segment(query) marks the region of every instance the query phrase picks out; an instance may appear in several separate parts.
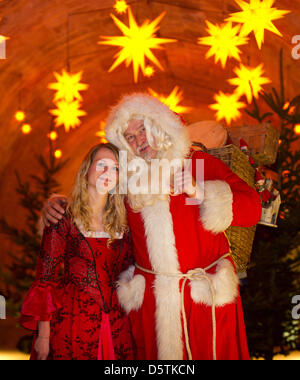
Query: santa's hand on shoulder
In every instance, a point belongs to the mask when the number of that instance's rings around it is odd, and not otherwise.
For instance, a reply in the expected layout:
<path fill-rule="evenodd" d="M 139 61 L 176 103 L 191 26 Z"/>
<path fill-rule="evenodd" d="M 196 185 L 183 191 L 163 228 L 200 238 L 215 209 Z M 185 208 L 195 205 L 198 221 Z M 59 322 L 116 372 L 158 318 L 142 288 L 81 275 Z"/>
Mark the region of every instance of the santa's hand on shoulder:
<path fill-rule="evenodd" d="M 193 198 L 197 198 L 198 192 L 199 194 L 199 190 L 198 186 L 189 169 L 187 168 L 186 167 L 184 171 L 180 168 L 174 173 L 173 180 L 171 184 L 172 189 L 174 195 L 178 195 L 184 193 L 188 195 L 189 197 Z"/>

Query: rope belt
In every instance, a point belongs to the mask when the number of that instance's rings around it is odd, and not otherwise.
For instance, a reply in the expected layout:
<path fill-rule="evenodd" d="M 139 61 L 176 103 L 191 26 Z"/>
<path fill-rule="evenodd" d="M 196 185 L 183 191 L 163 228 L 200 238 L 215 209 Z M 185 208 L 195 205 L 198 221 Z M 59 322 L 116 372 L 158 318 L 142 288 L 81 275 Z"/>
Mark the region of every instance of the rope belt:
<path fill-rule="evenodd" d="M 213 360 L 217 360 L 216 349 L 216 299 L 215 290 L 211 279 L 206 271 L 207 271 L 215 266 L 223 259 L 231 255 L 227 253 L 214 262 L 206 268 L 198 268 L 191 270 L 185 274 L 179 273 L 158 273 L 141 267 L 137 264 L 135 264 L 136 268 L 146 273 L 158 276 L 175 277 L 179 279 L 179 280 L 183 279 L 181 290 L 181 300 L 184 329 L 185 343 L 188 355 L 188 360 L 193 360 L 190 345 L 188 329 L 186 312 L 185 308 L 184 295 L 185 288 L 187 281 L 198 280 L 204 279 L 208 282 L 209 286 L 212 296 L 212 313 L 213 335 Z"/>

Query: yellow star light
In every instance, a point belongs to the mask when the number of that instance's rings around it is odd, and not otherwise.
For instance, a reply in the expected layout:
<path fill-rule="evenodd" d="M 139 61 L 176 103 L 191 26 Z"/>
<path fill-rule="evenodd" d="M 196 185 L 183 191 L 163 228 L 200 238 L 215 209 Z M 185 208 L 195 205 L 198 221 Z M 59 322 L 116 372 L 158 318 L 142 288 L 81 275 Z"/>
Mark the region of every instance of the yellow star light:
<path fill-rule="evenodd" d="M 212 109 L 217 111 L 216 116 L 217 120 L 220 121 L 224 118 L 229 126 L 232 120 L 234 121 L 241 117 L 240 109 L 246 107 L 246 104 L 239 101 L 239 96 L 236 94 L 225 94 L 220 91 L 218 95 L 217 93 L 214 98 L 217 103 L 209 106 Z"/>
<path fill-rule="evenodd" d="M 100 129 L 96 134 L 100 139 L 100 143 L 108 143 L 108 140 L 106 138 L 106 134 L 104 128 L 105 130 L 106 123 L 103 121 L 101 121 L 100 125 Z"/>
<path fill-rule="evenodd" d="M 100 36 L 106 41 L 99 41 L 97 44 L 117 46 L 122 49 L 115 55 L 116 60 L 109 70 L 111 72 L 125 61 L 126 67 L 133 63 L 134 81 L 137 83 L 140 68 L 144 74 L 146 64 L 145 61 L 147 58 L 156 65 L 159 69 L 164 70 L 162 66 L 150 49 L 163 49 L 160 45 L 162 44 L 176 42 L 176 40 L 172 39 L 157 38 L 155 34 L 159 28 L 158 25 L 165 15 L 165 11 L 153 21 L 145 20 L 142 26 L 138 25 L 133 15 L 130 6 L 128 11 L 129 21 L 129 27 L 123 23 L 113 15 L 111 15 L 117 27 L 123 32 L 124 36 L 114 36 L 110 37 L 104 36 Z"/>
<path fill-rule="evenodd" d="M 82 97 L 78 91 L 83 91 L 87 90 L 89 86 L 86 84 L 80 83 L 82 76 L 82 71 L 76 74 L 72 74 L 67 72 L 63 70 L 61 75 L 55 72 L 54 74 L 58 82 L 49 84 L 48 87 L 49 89 L 57 91 L 54 98 L 54 103 L 60 100 L 64 100 L 68 102 L 72 102 L 73 100 L 77 100 L 81 101 Z"/>
<path fill-rule="evenodd" d="M 295 134 L 300 135 L 300 124 L 299 124 L 295 126 L 294 130 Z"/>
<path fill-rule="evenodd" d="M 15 114 L 15 119 L 20 122 L 24 121 L 26 117 L 25 112 L 23 111 L 17 111 Z"/>
<path fill-rule="evenodd" d="M 245 95 L 249 104 L 252 104 L 253 96 L 258 99 L 259 93 L 262 89 L 262 85 L 266 84 L 271 83 L 271 79 L 261 76 L 264 75 L 263 64 L 261 64 L 255 68 L 248 67 L 241 64 L 239 68 L 235 68 L 234 71 L 238 77 L 228 80 L 229 83 L 237 87 L 236 91 L 237 95 L 241 96 Z"/>
<path fill-rule="evenodd" d="M 7 36 L 0 35 L 0 43 L 4 43 L 3 42 L 10 39 L 10 37 L 5 37 Z"/>
<path fill-rule="evenodd" d="M 190 107 L 186 107 L 178 105 L 180 104 L 183 99 L 183 91 L 179 91 L 179 87 L 177 85 L 173 90 L 169 96 L 160 95 L 150 88 L 148 90 L 150 94 L 154 97 L 158 99 L 163 103 L 167 105 L 171 110 L 179 114 L 187 113 L 191 111 L 193 109 Z"/>
<path fill-rule="evenodd" d="M 23 134 L 27 134 L 31 133 L 32 129 L 31 125 L 29 124 L 23 124 L 21 128 L 21 129 L 23 133 Z"/>
<path fill-rule="evenodd" d="M 55 149 L 54 156 L 57 160 L 58 159 L 62 157 L 62 151 L 60 149 L 57 149 L 56 151 Z"/>
<path fill-rule="evenodd" d="M 68 133 L 70 129 L 79 126 L 81 123 L 79 117 L 87 115 L 85 111 L 79 109 L 80 105 L 78 101 L 68 102 L 64 101 L 66 100 L 62 100 L 58 102 L 57 103 L 57 109 L 48 111 L 53 115 L 56 116 L 55 123 L 56 127 L 58 127 L 62 125 L 64 125 L 66 133 L 67 131 Z"/>
<path fill-rule="evenodd" d="M 55 141 L 58 137 L 58 136 L 57 132 L 53 131 L 52 132 L 48 134 L 49 139 L 53 141 Z"/>
<path fill-rule="evenodd" d="M 208 37 L 203 37 L 198 39 L 198 44 L 211 46 L 210 50 L 206 53 L 206 60 L 215 55 L 215 63 L 221 62 L 223 68 L 225 68 L 228 58 L 234 58 L 240 62 L 241 60 L 240 56 L 241 52 L 238 46 L 244 45 L 250 40 L 246 37 L 242 37 L 239 35 L 240 29 L 240 25 L 233 27 L 231 22 L 220 25 L 214 25 L 208 21 L 205 21 L 208 27 L 207 32 L 211 35 Z"/>
<path fill-rule="evenodd" d="M 114 6 L 114 8 L 118 13 L 122 14 L 126 12 L 128 8 L 128 6 L 125 0 L 117 0 Z"/>
<path fill-rule="evenodd" d="M 148 66 L 145 68 L 144 75 L 147 77 L 152 77 L 154 75 L 155 71 L 155 70 L 152 66 Z"/>
<path fill-rule="evenodd" d="M 250 0 L 250 3 L 246 3 L 245 1 L 241 0 L 235 0 L 242 10 L 242 11 L 231 14 L 227 21 L 236 22 L 242 24 L 241 36 L 248 36 L 252 32 L 254 32 L 259 49 L 261 49 L 262 45 L 264 41 L 264 34 L 265 30 L 269 30 L 277 35 L 282 37 L 282 35 L 279 31 L 275 26 L 272 21 L 280 19 L 290 12 L 286 10 L 279 10 L 276 8 L 271 8 L 276 0 Z"/>

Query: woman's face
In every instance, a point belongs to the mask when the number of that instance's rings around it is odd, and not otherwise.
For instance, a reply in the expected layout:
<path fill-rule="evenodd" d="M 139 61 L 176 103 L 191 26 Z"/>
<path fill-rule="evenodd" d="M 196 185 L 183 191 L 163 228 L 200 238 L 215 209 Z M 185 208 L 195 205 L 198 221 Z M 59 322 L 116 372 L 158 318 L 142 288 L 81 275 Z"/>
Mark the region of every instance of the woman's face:
<path fill-rule="evenodd" d="M 88 172 L 88 186 L 96 188 L 96 191 L 103 196 L 115 188 L 118 182 L 119 176 L 119 164 L 117 159 L 112 151 L 106 148 L 101 148 L 96 154 Z"/>

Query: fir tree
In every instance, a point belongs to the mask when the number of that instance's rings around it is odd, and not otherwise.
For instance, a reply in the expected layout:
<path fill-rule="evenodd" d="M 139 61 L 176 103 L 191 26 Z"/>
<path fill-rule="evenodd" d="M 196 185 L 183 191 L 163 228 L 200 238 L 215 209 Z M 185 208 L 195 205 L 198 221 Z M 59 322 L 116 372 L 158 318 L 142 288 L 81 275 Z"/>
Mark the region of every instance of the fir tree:
<path fill-rule="evenodd" d="M 48 160 L 41 155 L 36 156 L 40 169 L 39 174 L 34 174 L 30 175 L 30 181 L 23 182 L 18 172 L 15 172 L 17 180 L 17 186 L 16 191 L 20 199 L 20 206 L 24 209 L 26 216 L 25 228 L 20 229 L 8 223 L 5 218 L 0 218 L 0 233 L 4 234 L 13 244 L 16 250 L 7 253 L 10 258 L 10 264 L 5 266 L 0 264 L 0 279 L 5 288 L 0 292 L 5 298 L 7 302 L 7 315 L 17 318 L 20 316 L 20 312 L 24 298 L 35 278 L 36 263 L 40 247 L 41 237 L 39 233 L 39 223 L 42 207 L 51 194 L 60 190 L 59 183 L 55 180 L 55 176 L 65 165 L 67 161 L 59 162 L 54 158 L 52 146 L 50 141 L 50 152 Z M 30 347 L 30 340 L 27 336 L 19 342 L 19 348 L 26 352 Z"/>
<path fill-rule="evenodd" d="M 298 139 L 294 129 L 295 125 L 300 123 L 300 95 L 296 96 L 289 104 L 285 97 L 282 50 L 280 56 L 280 80 L 281 86 L 279 94 L 274 87 L 271 93 L 261 92 L 261 99 L 269 106 L 272 112 L 262 115 L 256 101 L 253 110 L 246 112 L 260 122 L 274 114 L 279 117 L 281 124 L 281 141 L 278 152 L 277 161 L 269 168 L 278 173 L 278 189 L 281 195 L 282 202 L 280 214 L 278 220 L 278 229 L 258 225 L 253 248 L 253 252 L 247 280 L 241 290 L 244 307 L 247 332 L 250 352 L 253 357 L 263 357 L 268 360 L 272 360 L 276 351 L 282 354 L 287 354 L 292 350 L 299 347 L 299 320 L 292 320 L 292 297 L 300 294 L 300 235 L 299 231 L 300 221 L 300 190 L 299 186 L 300 160 L 300 151 L 291 151 L 291 144 Z"/>

